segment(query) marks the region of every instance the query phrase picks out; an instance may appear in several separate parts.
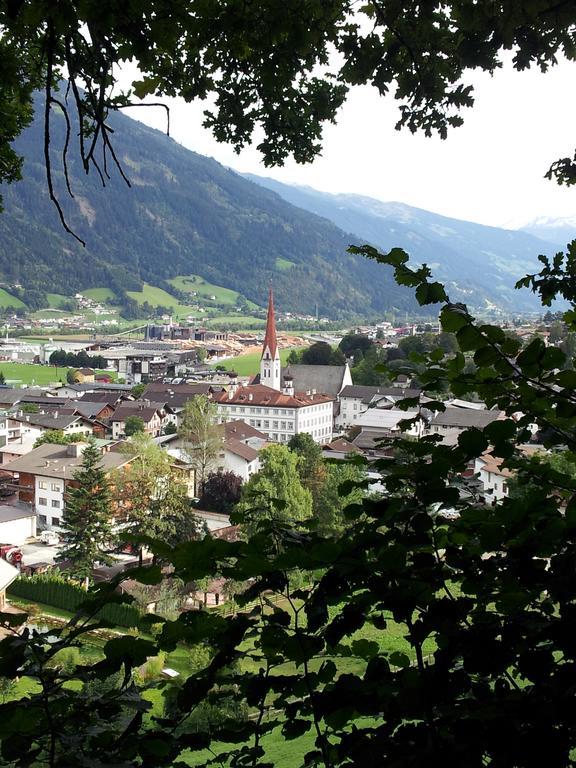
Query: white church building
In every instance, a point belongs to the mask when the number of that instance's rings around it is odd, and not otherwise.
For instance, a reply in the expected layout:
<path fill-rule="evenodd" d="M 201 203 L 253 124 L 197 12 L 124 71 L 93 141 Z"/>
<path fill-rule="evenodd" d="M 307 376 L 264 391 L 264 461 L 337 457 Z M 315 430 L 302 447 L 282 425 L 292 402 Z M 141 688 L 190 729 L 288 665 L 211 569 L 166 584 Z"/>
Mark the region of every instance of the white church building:
<path fill-rule="evenodd" d="M 215 393 L 212 399 L 217 404 L 220 422 L 242 420 L 264 433 L 270 441 L 287 443 L 294 434 L 309 433 L 317 443 L 323 444 L 331 442 L 333 437 L 334 411 L 335 396 L 311 390 L 300 392 L 294 392 L 293 378 L 289 375 L 282 376 L 274 313 L 273 293 L 270 288 L 267 322 L 260 365 L 260 383 L 240 387 L 233 381 L 227 392 Z"/>

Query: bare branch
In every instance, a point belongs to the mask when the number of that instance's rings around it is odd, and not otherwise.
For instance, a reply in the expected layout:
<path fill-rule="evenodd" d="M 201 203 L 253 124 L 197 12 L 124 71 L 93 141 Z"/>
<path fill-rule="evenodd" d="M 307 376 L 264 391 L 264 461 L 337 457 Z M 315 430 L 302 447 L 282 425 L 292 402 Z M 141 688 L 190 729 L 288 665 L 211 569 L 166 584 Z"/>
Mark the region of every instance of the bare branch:
<path fill-rule="evenodd" d="M 62 209 L 54 191 L 50 157 L 50 115 L 52 99 L 52 86 L 54 55 L 54 30 L 51 22 L 49 22 L 46 44 L 47 60 L 47 68 L 45 86 L 44 136 L 44 153 L 48 187 L 50 199 L 54 204 L 58 212 L 63 228 L 78 241 L 84 248 L 87 244 L 69 227 L 65 219 Z"/>

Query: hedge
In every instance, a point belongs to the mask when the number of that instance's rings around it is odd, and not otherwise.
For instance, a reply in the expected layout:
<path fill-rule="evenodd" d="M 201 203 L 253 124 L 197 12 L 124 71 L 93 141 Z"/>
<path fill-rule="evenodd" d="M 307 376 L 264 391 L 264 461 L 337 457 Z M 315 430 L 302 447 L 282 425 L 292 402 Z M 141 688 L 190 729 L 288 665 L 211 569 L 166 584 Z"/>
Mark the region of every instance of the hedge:
<path fill-rule="evenodd" d="M 80 586 L 61 577 L 47 574 L 38 574 L 28 577 L 22 576 L 11 584 L 6 591 L 9 595 L 59 608 L 71 612 L 75 612 L 80 604 L 88 598 L 86 591 Z M 117 626 L 128 627 L 136 627 L 140 624 L 141 615 L 140 611 L 132 605 L 117 603 L 106 605 L 96 616 Z"/>

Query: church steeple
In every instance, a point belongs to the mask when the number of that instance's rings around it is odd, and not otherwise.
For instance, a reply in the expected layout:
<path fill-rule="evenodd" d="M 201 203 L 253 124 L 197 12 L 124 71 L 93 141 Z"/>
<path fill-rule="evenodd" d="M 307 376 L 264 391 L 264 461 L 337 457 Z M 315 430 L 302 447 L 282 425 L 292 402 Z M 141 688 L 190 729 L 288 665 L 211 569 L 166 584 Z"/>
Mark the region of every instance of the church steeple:
<path fill-rule="evenodd" d="M 263 345 L 260 367 L 260 383 L 275 389 L 281 390 L 281 370 L 275 322 L 273 295 L 272 289 L 270 286 L 266 330 Z"/>

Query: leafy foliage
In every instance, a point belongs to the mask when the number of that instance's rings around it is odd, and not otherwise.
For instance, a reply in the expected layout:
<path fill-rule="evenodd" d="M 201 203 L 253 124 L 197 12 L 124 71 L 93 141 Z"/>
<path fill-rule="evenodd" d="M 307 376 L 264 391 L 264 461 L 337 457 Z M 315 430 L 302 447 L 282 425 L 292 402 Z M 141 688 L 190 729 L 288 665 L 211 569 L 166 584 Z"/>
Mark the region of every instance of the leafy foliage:
<path fill-rule="evenodd" d="M 36 574 L 29 577 L 23 577 L 14 582 L 8 589 L 9 595 L 40 603 L 74 613 L 86 600 L 87 596 L 86 592 L 80 585 L 53 574 Z M 137 627 L 142 617 L 139 611 L 132 605 L 110 602 L 94 614 L 100 618 L 114 625 L 122 627 Z"/>
<path fill-rule="evenodd" d="M 242 478 L 230 471 L 219 470 L 219 471 L 209 473 L 207 478 L 203 485 L 202 494 L 198 502 L 199 508 L 211 511 L 220 512 L 225 514 L 230 513 L 241 496 Z"/>
<path fill-rule="evenodd" d="M 298 457 L 282 445 L 264 450 L 264 469 L 244 487 L 240 511 L 249 518 L 248 539 L 234 543 L 208 537 L 169 547 L 159 542 L 152 545 L 159 556 L 172 560 L 175 578 L 196 583 L 218 574 L 243 587 L 234 597 L 240 611 L 227 617 L 206 611 L 188 612 L 163 624 L 154 641 L 121 637 L 108 643 L 97 673 L 108 676 L 122 669 L 127 681 L 146 658 L 174 649 L 179 642 L 209 643 L 212 652 L 204 667 L 184 680 L 176 695 L 172 692 L 166 719 L 148 722 L 133 720 L 129 755 L 147 757 L 151 742 L 164 744 L 170 728 L 169 746 L 154 753 L 154 764 L 170 764 L 189 750 L 209 746 L 226 765 L 266 765 L 265 734 L 280 733 L 286 742 L 306 737 L 307 749 L 298 764 L 343 765 L 521 765 L 570 766 L 576 743 L 576 721 L 572 712 L 573 625 L 576 480 L 572 469 L 576 422 L 573 371 L 562 369 L 563 353 L 536 339 L 524 348 L 497 327 L 476 323 L 463 305 L 453 304 L 424 268 L 411 269 L 403 252 L 381 254 L 366 246 L 367 255 L 394 268 L 398 278 L 416 289 L 421 301 L 438 300 L 442 329 L 456 335 L 457 353 L 424 352 L 423 382 L 428 393 L 477 394 L 506 415 L 483 429 L 466 429 L 454 445 L 444 445 L 437 436 L 397 441 L 395 454 L 379 463 L 385 494 L 352 502 L 344 511 L 346 535 L 328 538 L 311 526 L 312 498 L 298 478 Z M 38 750 L 45 754 L 55 742 L 57 759 L 65 764 L 67 745 L 44 718 L 32 718 L 36 706 L 44 713 L 44 693 L 21 699 L 3 729 L 3 757 L 22 765 Z M 469 463 L 488 449 L 524 481 L 534 480 L 530 495 L 486 506 L 466 477 Z M 231 687 L 249 709 L 213 725 L 200 739 L 178 727 L 186 716 Z M 44 639 L 26 634 L 17 644 L 2 641 L 0 672 L 4 677 L 38 674 L 22 650 L 43 648 Z M 555 445 L 568 463 L 527 460 L 517 447 L 532 434 L 533 423 L 545 437 L 542 450 Z M 106 740 L 108 762 L 127 756 L 124 742 Z M 406 650 L 392 650 L 386 640 L 398 626 L 406 639 Z M 56 688 L 70 708 L 79 696 L 74 685 Z M 16 735 L 33 721 L 34 740 L 24 741 Z M 356 483 L 343 482 L 340 494 L 351 493 Z M 474 357 L 475 371 L 466 371 L 466 356 Z M 64 713 L 58 723 L 63 734 L 69 721 Z M 140 572 L 147 582 L 161 574 Z M 79 679 L 78 667 L 66 679 Z"/>
<path fill-rule="evenodd" d="M 256 532 L 262 524 L 264 528 L 272 522 L 288 525 L 297 525 L 312 516 L 312 498 L 310 492 L 301 484 L 297 468 L 299 458 L 290 452 L 286 446 L 273 444 L 259 452 L 261 468 L 242 488 L 241 498 L 235 510 L 242 516 L 244 528 L 250 532 Z"/>
<path fill-rule="evenodd" d="M 183 442 L 183 448 L 195 471 L 197 489 L 202 489 L 211 468 L 214 464 L 222 443 L 221 429 L 216 425 L 217 407 L 207 395 L 197 395 L 186 402 L 181 418 L 179 434 Z"/>

